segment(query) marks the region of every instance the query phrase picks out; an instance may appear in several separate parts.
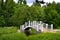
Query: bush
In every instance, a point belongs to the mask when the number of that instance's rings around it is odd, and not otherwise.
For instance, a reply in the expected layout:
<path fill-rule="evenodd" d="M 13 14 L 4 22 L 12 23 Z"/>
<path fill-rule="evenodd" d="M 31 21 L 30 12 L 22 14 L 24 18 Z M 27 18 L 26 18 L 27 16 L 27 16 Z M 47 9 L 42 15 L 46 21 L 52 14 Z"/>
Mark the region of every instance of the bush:
<path fill-rule="evenodd" d="M 30 35 L 35 35 L 37 33 L 35 29 L 32 28 L 30 33 L 32 34 Z"/>

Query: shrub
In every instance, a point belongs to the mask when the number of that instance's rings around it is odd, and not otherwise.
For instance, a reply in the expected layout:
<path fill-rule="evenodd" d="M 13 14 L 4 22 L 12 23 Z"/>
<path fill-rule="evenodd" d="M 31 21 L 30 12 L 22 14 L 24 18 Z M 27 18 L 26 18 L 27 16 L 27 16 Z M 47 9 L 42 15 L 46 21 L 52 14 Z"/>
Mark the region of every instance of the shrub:
<path fill-rule="evenodd" d="M 30 35 L 35 35 L 36 34 L 36 30 L 32 28 L 30 33 L 32 34 Z"/>

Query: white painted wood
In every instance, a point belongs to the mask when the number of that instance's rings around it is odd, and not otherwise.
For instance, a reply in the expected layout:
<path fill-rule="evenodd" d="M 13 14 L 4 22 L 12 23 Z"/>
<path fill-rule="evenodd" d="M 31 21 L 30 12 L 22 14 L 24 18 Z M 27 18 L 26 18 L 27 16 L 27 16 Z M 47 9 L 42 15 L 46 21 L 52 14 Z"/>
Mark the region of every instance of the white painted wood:
<path fill-rule="evenodd" d="M 33 22 L 29 21 L 27 23 L 26 21 L 24 25 L 21 25 L 21 26 L 20 30 L 21 28 L 24 32 L 24 29 L 28 28 L 26 27 L 31 27 L 35 29 L 37 30 L 35 31 L 37 31 L 41 30 L 42 32 L 48 30 L 48 25 L 47 23 L 45 28 L 44 26 L 45 22 L 44 24 L 41 20 L 39 23 L 36 21 L 31 21 Z M 53 24 L 51 24 L 51 32 L 53 29 Z"/>

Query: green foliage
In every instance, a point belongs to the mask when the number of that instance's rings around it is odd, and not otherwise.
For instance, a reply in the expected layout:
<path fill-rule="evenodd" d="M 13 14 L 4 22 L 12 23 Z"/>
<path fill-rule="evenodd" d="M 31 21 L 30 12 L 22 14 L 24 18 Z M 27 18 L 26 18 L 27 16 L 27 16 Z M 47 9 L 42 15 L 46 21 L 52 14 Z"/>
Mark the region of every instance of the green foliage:
<path fill-rule="evenodd" d="M 60 3 L 55 3 L 56 2 L 48 3 L 47 7 L 41 7 L 39 3 L 35 3 L 33 6 L 29 7 L 26 5 L 26 0 L 23 1 L 23 0 L 19 0 L 18 3 L 14 3 L 14 1 L 13 0 L 6 0 L 6 2 L 3 2 L 3 0 L 0 1 L 0 26 L 20 26 L 21 24 L 24 24 L 24 22 L 26 22 L 30 20 L 31 21 L 35 20 L 35 21 L 40 21 L 40 20 L 44 22 L 49 23 L 49 24 L 54 24 L 54 28 L 59 28 L 60 27 L 60 23 L 59 22 L 60 22 Z M 23 2 L 24 4 L 21 4 Z M 19 3 L 20 3 L 20 4 Z M 21 4 L 21 5 L 20 4 Z"/>
<path fill-rule="evenodd" d="M 59 13 L 57 9 L 60 7 L 56 5 L 59 3 L 56 4 L 54 1 L 53 3 L 48 6 L 45 10 L 45 13 L 46 17 L 45 15 L 47 23 L 52 24 L 54 24 L 54 28 L 58 28 L 56 27 L 60 26 L 59 24 L 60 20 L 59 22 L 60 18 L 58 17 L 60 17 Z"/>
<path fill-rule="evenodd" d="M 4 26 L 5 22 L 4 17 L 2 16 L 0 16 L 0 26 Z"/>
<path fill-rule="evenodd" d="M 3 0 L 0 0 L 0 26 L 2 26 L 3 27 L 3 26 L 20 26 L 21 24 L 24 24 L 24 22 L 26 22 L 30 20 L 31 21 L 35 20 L 35 21 L 40 21 L 40 20 L 44 22 L 49 23 L 49 24 L 54 24 L 54 28 L 60 28 L 60 3 L 55 3 L 54 1 L 53 3 L 49 3 L 47 7 L 40 7 L 40 4 L 39 3 L 34 4 L 33 6 L 29 7 L 26 5 L 26 1 L 25 0 L 24 1 L 23 0 L 19 0 L 19 3 L 14 3 L 13 0 L 6 0 L 6 2 L 3 2 Z M 14 27 L 8 27 L 8 28 L 6 28 L 4 27 L 4 28 L 0 28 L 0 40 L 60 40 L 59 36 L 60 37 L 60 33 L 43 33 L 43 34 L 33 35 L 34 34 L 37 32 L 34 29 L 32 29 L 31 33 L 33 36 L 26 37 L 26 35 L 24 33 L 19 33 L 17 32 L 17 28 L 14 28 Z M 24 4 L 21 4 L 22 3 L 22 1 L 24 2 Z M 21 3 L 19 4 L 19 3 Z M 21 4 L 21 5 L 20 4 Z"/>
<path fill-rule="evenodd" d="M 36 35 L 37 33 L 37 31 L 36 30 L 32 28 L 30 33 L 32 34 L 30 35 Z"/>

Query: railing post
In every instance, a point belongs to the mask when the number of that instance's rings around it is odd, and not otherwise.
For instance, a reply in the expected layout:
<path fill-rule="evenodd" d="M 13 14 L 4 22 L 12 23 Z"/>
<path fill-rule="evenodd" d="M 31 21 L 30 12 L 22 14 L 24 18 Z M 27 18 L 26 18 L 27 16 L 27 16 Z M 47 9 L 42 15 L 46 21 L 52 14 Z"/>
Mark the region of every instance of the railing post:
<path fill-rule="evenodd" d="M 38 26 L 37 24 L 36 29 L 38 32 Z"/>
<path fill-rule="evenodd" d="M 28 26 L 30 27 L 30 20 Z"/>
<path fill-rule="evenodd" d="M 53 24 L 51 24 L 51 31 L 53 31 Z"/>
<path fill-rule="evenodd" d="M 46 24 L 46 28 L 48 31 L 48 24 Z"/>
<path fill-rule="evenodd" d="M 25 28 L 27 26 L 27 22 L 25 22 Z"/>

